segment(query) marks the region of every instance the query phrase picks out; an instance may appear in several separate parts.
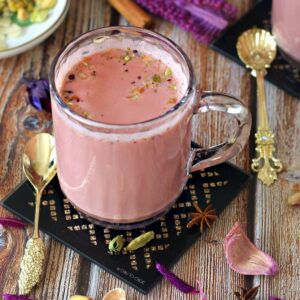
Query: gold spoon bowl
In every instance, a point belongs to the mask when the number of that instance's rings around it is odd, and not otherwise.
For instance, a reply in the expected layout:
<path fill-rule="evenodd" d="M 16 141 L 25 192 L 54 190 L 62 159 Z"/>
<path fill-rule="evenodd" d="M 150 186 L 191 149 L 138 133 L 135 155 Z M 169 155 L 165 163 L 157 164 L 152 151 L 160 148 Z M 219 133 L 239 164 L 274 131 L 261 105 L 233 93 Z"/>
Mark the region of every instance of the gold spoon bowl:
<path fill-rule="evenodd" d="M 276 42 L 274 38 L 271 33 L 265 30 L 255 28 L 245 31 L 239 38 L 236 47 L 240 58 L 246 65 L 246 67 L 255 70 L 265 69 L 270 67 L 270 65 L 276 56 Z"/>

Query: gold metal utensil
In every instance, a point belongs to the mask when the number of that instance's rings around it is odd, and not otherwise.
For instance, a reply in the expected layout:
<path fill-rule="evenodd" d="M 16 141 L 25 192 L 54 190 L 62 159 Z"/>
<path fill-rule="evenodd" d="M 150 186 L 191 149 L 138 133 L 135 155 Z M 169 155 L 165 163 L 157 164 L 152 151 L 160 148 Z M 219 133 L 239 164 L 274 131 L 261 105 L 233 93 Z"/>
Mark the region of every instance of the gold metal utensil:
<path fill-rule="evenodd" d="M 269 129 L 268 117 L 266 107 L 266 101 L 264 81 L 264 77 L 266 74 L 266 68 L 269 68 L 276 55 L 276 43 L 274 37 L 266 30 L 254 28 L 246 31 L 238 38 L 238 41 L 236 46 L 239 57 L 245 63 L 247 68 L 251 68 L 252 70 L 251 74 L 256 77 L 257 87 L 258 109 L 258 129 L 255 135 L 256 141 L 256 150 L 258 154 L 258 157 L 252 160 L 251 168 L 254 172 L 258 172 L 258 178 L 265 184 L 269 186 L 277 179 L 277 175 L 283 168 L 281 161 L 273 156 L 273 152 L 275 151 L 274 142 L 274 133 Z"/>
<path fill-rule="evenodd" d="M 48 183 L 52 180 L 56 173 L 56 159 L 54 137 L 47 133 L 40 133 L 30 139 L 25 146 L 23 157 L 23 171 L 35 190 L 36 196 L 34 226 L 33 235 L 27 242 L 24 255 L 21 262 L 21 269 L 19 279 L 19 294 L 24 295 L 29 294 L 32 288 L 39 282 L 43 267 L 44 257 L 44 245 L 42 240 L 39 236 L 39 223 L 40 205 L 42 193 Z"/>

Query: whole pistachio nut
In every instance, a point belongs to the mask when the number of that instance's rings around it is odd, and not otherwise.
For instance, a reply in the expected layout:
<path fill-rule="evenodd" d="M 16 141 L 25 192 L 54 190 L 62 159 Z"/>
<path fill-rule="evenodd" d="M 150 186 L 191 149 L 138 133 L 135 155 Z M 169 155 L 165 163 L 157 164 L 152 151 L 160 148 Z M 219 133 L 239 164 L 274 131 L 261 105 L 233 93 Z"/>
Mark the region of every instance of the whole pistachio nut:
<path fill-rule="evenodd" d="M 72 296 L 68 299 L 71 300 L 93 300 L 93 299 L 87 296 L 77 295 L 73 295 L 75 296 Z"/>
<path fill-rule="evenodd" d="M 103 300 L 126 300 L 126 294 L 124 290 L 120 288 L 116 288 L 111 290 L 107 293 L 106 293 L 102 299 Z"/>

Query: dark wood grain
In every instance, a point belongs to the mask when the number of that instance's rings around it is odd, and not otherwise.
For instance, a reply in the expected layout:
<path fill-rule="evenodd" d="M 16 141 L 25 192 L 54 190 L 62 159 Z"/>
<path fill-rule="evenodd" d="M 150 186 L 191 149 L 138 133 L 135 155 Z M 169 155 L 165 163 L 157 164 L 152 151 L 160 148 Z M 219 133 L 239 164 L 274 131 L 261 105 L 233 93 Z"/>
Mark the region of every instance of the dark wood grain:
<path fill-rule="evenodd" d="M 269 189 L 254 180 L 224 212 L 213 226 L 182 258 L 174 267 L 174 271 L 189 282 L 194 283 L 196 278 L 201 281 L 210 300 L 234 299 L 233 293 L 240 285 L 248 288 L 259 283 L 261 286 L 257 299 L 265 300 L 270 295 L 276 295 L 284 299 L 299 299 L 299 210 L 287 207 L 285 199 L 291 192 L 281 179 Z M 19 56 L 0 61 L 0 198 L 4 197 L 23 179 L 20 154 L 27 139 L 38 131 L 51 130 L 49 115 L 36 112 L 26 101 L 26 88 L 20 81 L 22 77 L 35 78 L 46 78 L 50 64 L 59 49 L 80 33 L 96 27 L 128 23 L 112 10 L 105 0 L 73 0 L 67 18 L 57 31 L 42 44 Z M 32 292 L 32 299 L 45 300 L 55 299 L 66 300 L 73 294 L 87 294 L 98 300 L 110 289 L 120 287 L 126 290 L 129 299 L 194 299 L 196 297 L 182 294 L 165 281 L 162 281 L 145 297 L 119 280 L 47 236 L 43 235 L 47 250 L 45 272 L 39 287 Z M 169 23 L 156 18 L 155 30 L 167 36 L 182 47 L 191 59 L 199 85 L 202 90 L 210 90 L 226 92 L 243 100 L 252 111 L 254 124 L 249 143 L 238 157 L 232 161 L 240 167 L 249 171 L 250 161 L 254 154 L 254 134 L 256 117 L 255 86 L 248 72 L 226 58 L 195 41 L 192 36 Z M 230 270 L 225 259 L 222 241 L 236 220 L 243 223 L 248 234 L 261 249 L 271 254 L 280 264 L 280 274 L 274 277 L 260 277 L 242 276 Z M 300 145 L 300 102 L 270 84 L 267 84 L 267 99 L 271 126 L 276 136 L 278 154 L 287 168 L 299 161 Z M 7 230 L 7 245 L 0 253 L 0 292 L 13 293 L 17 291 L 17 281 L 20 259 L 24 250 L 24 244 L 31 230 L 29 227 L 26 231 L 11 229 Z M 194 124 L 194 139 L 205 146 L 221 141 L 227 130 L 223 123 L 222 116 L 208 113 L 195 117 Z M 23 122 L 29 116 L 39 116 L 41 125 L 36 131 L 24 130 Z M 245 13 L 255 1 L 242 1 L 234 0 L 239 16 Z M 6 216 L 11 214 L 0 207 L 0 216 Z"/>

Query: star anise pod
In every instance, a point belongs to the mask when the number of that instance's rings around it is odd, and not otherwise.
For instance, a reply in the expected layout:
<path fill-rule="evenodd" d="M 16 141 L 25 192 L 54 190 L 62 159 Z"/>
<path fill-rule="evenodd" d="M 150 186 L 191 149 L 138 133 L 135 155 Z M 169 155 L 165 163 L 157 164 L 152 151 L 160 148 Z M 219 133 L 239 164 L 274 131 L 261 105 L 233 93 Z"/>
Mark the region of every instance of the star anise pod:
<path fill-rule="evenodd" d="M 240 287 L 241 291 L 241 293 L 239 292 L 234 292 L 234 294 L 238 299 L 239 300 L 251 300 L 255 299 L 255 298 L 258 293 L 258 292 L 260 285 L 257 286 L 252 288 L 248 290 L 247 290 L 244 288 Z"/>
<path fill-rule="evenodd" d="M 200 232 L 203 233 L 205 226 L 208 226 L 210 229 L 210 226 L 217 217 L 215 212 L 215 208 L 214 210 L 211 205 L 210 205 L 203 210 L 201 209 L 197 203 L 193 203 L 194 209 L 195 207 L 195 212 L 191 214 L 192 219 L 188 222 L 187 227 L 188 228 L 192 227 L 193 225 L 198 224 L 200 225 Z"/>

